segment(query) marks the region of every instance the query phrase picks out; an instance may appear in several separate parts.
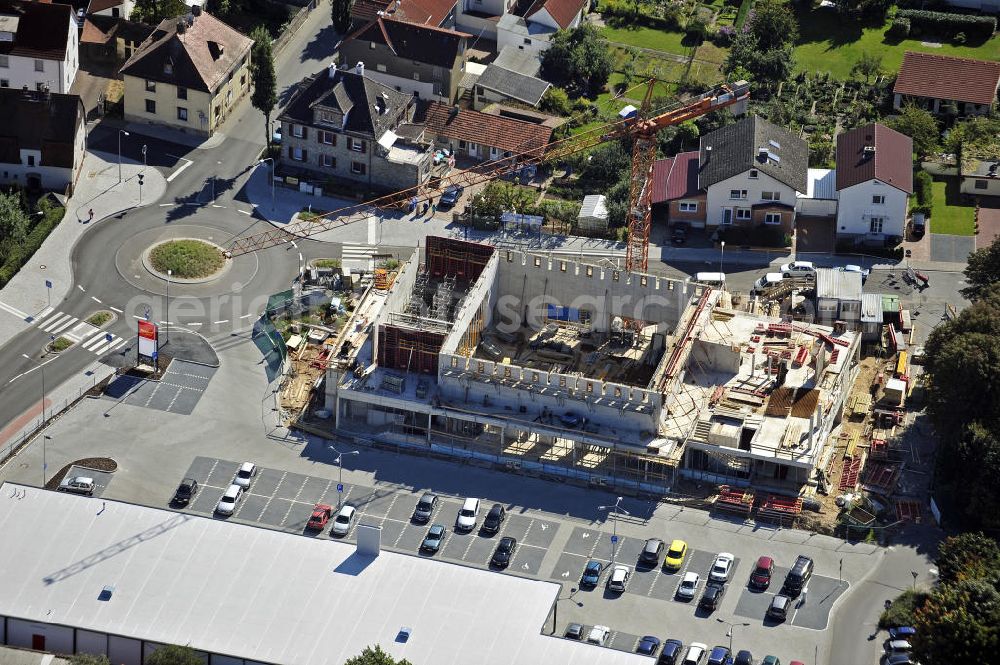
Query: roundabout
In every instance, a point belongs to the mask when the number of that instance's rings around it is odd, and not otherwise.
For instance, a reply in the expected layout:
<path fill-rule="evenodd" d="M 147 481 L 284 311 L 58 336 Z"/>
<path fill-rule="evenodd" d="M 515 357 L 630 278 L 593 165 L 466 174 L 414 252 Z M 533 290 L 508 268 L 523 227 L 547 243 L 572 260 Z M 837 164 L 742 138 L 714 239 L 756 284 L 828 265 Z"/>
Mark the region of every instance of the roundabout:
<path fill-rule="evenodd" d="M 169 279 L 182 283 L 200 283 L 214 279 L 228 268 L 230 260 L 226 258 L 223 248 L 213 243 L 193 238 L 177 238 L 156 243 L 143 252 L 143 264 L 151 273 L 164 279 Z"/>

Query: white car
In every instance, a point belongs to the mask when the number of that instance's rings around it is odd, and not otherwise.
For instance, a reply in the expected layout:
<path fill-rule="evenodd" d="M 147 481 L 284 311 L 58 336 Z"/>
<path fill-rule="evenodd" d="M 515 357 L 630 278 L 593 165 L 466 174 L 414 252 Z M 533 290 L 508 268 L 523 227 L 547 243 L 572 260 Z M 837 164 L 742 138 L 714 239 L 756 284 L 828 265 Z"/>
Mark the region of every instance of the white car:
<path fill-rule="evenodd" d="M 686 572 L 677 590 L 677 594 L 679 597 L 688 599 L 692 598 L 696 595 L 698 587 L 700 583 L 700 577 L 697 573 L 691 572 Z"/>
<path fill-rule="evenodd" d="M 470 531 L 474 529 L 476 525 L 478 517 L 480 502 L 478 498 L 467 498 L 464 503 L 458 514 L 456 522 L 456 529 L 463 531 Z"/>
<path fill-rule="evenodd" d="M 594 625 L 588 634 L 586 641 L 589 643 L 604 646 L 610 633 L 610 629 L 606 626 L 598 625 Z"/>
<path fill-rule="evenodd" d="M 257 473 L 257 467 L 251 462 L 243 462 L 234 478 L 233 483 L 240 486 L 245 490 L 249 489 L 252 480 Z"/>
<path fill-rule="evenodd" d="M 59 484 L 58 491 L 81 494 L 89 496 L 93 493 L 95 486 L 94 481 L 91 477 L 75 476 L 66 478 Z"/>
<path fill-rule="evenodd" d="M 232 484 L 223 495 L 216 506 L 216 513 L 228 516 L 233 514 L 237 504 L 243 493 L 243 488 L 236 484 Z"/>
<path fill-rule="evenodd" d="M 708 649 L 707 644 L 694 642 L 690 644 L 687 651 L 684 659 L 681 665 L 699 665 L 705 654 Z"/>
<path fill-rule="evenodd" d="M 607 590 L 621 593 L 625 591 L 630 574 L 629 570 L 626 566 L 620 565 L 615 565 L 606 583 Z"/>
<path fill-rule="evenodd" d="M 709 579 L 712 581 L 724 583 L 728 581 L 732 571 L 732 567 L 735 560 L 734 554 L 724 553 L 719 554 L 710 572 Z"/>
<path fill-rule="evenodd" d="M 794 277 L 811 276 L 815 274 L 815 267 L 813 263 L 809 261 L 795 261 L 781 265 L 780 273 L 785 277 Z"/>
<path fill-rule="evenodd" d="M 842 267 L 841 270 L 844 272 L 859 273 L 862 277 L 862 282 L 866 281 L 870 273 L 869 269 L 865 269 L 858 265 L 849 264 Z"/>
<path fill-rule="evenodd" d="M 355 515 L 356 509 L 352 506 L 344 504 L 335 517 L 333 526 L 330 533 L 335 536 L 345 536 L 349 531 Z"/>

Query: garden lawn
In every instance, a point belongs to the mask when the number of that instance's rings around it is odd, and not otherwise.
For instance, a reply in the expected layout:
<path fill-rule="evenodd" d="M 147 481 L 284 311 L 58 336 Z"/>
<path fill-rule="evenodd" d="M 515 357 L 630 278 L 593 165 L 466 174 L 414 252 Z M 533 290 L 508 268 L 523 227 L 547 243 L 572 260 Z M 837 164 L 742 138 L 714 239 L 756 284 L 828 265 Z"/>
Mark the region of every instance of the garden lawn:
<path fill-rule="evenodd" d="M 944 179 L 935 178 L 932 184 L 933 196 L 933 201 L 930 224 L 931 233 L 972 236 L 974 233 L 975 210 L 973 206 L 962 204 L 959 189 L 959 180 L 953 177 Z"/>
<path fill-rule="evenodd" d="M 684 56 L 688 55 L 691 49 L 681 43 L 685 35 L 679 32 L 669 32 L 655 28 L 645 27 L 615 28 L 605 25 L 601 30 L 603 36 L 612 42 L 648 49 Z"/>
<path fill-rule="evenodd" d="M 857 23 L 843 20 L 833 9 L 820 8 L 811 9 L 797 9 L 800 35 L 794 54 L 795 70 L 809 73 L 829 71 L 834 77 L 845 79 L 850 76 L 850 70 L 864 52 L 882 56 L 882 68 L 886 74 L 896 74 L 906 51 L 919 51 L 959 57 L 966 57 L 987 60 L 1000 60 L 1000 37 L 995 36 L 984 44 L 959 46 L 944 42 L 941 47 L 924 46 L 919 39 L 907 39 L 897 43 L 885 39 L 888 22 L 881 26 L 860 27 Z"/>

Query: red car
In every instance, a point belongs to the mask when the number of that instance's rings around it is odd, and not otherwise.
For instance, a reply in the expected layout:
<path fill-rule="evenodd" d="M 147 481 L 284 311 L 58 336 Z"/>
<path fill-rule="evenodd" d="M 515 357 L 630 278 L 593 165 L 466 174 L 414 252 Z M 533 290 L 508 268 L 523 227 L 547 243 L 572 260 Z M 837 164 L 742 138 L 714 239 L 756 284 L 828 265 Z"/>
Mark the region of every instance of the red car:
<path fill-rule="evenodd" d="M 332 514 L 332 506 L 325 504 L 316 504 L 314 508 L 310 519 L 307 524 L 307 529 L 321 530 L 325 527 Z"/>
<path fill-rule="evenodd" d="M 761 556 L 758 560 L 750 578 L 750 583 L 752 587 L 763 590 L 768 588 L 771 580 L 774 564 L 772 558 L 767 556 Z"/>

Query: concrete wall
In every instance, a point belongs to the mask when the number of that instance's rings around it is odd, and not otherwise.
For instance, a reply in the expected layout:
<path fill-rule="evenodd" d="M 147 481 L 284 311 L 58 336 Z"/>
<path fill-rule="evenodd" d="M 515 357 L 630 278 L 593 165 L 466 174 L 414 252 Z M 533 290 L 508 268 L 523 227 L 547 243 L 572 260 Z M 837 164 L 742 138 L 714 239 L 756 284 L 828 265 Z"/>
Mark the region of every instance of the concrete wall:
<path fill-rule="evenodd" d="M 453 330 L 449 334 L 442 345 L 441 353 L 455 353 L 459 347 L 459 342 L 466 333 L 470 324 L 480 312 L 488 320 L 491 302 L 495 299 L 495 285 L 499 261 L 498 253 L 494 253 L 476 282 L 469 290 L 464 299 L 461 309 L 457 312 Z"/>
<path fill-rule="evenodd" d="M 391 161 L 383 155 L 389 152 L 380 147 L 376 147 L 376 154 L 371 161 L 371 183 L 380 188 L 393 191 L 411 188 L 426 181 L 430 174 L 432 155 L 428 146 L 424 151 L 421 161 L 417 163 Z"/>
<path fill-rule="evenodd" d="M 715 184 L 708 188 L 706 206 L 706 225 L 710 227 L 721 225 L 723 220 L 723 210 L 730 208 L 749 208 L 753 205 L 764 202 L 760 194 L 765 191 L 779 192 L 779 202 L 794 206 L 796 202 L 796 193 L 794 189 L 778 181 L 757 169 L 757 178 L 750 178 L 750 168 L 747 171 Z M 747 198 L 743 200 L 734 200 L 730 198 L 730 190 L 747 190 Z M 739 224 L 734 211 L 733 216 L 733 224 Z"/>
<path fill-rule="evenodd" d="M 463 12 L 456 15 L 456 29 L 473 35 L 478 38 L 489 40 L 497 40 L 497 25 L 496 21 L 480 16 L 475 16 Z M 490 12 L 479 7 L 486 6 L 491 0 L 483 0 L 483 5 L 478 5 L 474 4 L 474 0 L 465 0 L 465 4 L 469 5 L 468 9 L 489 14 Z M 498 13 L 493 16 L 500 16 L 499 11 Z"/>
<path fill-rule="evenodd" d="M 897 188 L 873 179 L 844 189 L 839 192 L 839 199 L 837 219 L 837 236 L 865 236 L 878 237 L 879 234 L 870 234 L 871 222 L 872 217 L 882 217 L 884 221 L 881 235 L 903 236 L 905 227 L 908 205 L 908 195 Z M 877 194 L 885 197 L 885 204 L 873 204 L 873 198 Z"/>
<path fill-rule="evenodd" d="M 30 649 L 33 649 L 33 636 L 38 635 L 44 637 L 44 646 L 41 650 L 59 653 L 73 653 L 73 628 L 51 624 L 34 622 L 11 618 L 7 623 L 7 645 Z"/>
<path fill-rule="evenodd" d="M 964 194 L 983 196 L 1000 196 L 1000 179 L 995 178 L 968 176 L 962 176 L 960 183 L 960 191 Z"/>

